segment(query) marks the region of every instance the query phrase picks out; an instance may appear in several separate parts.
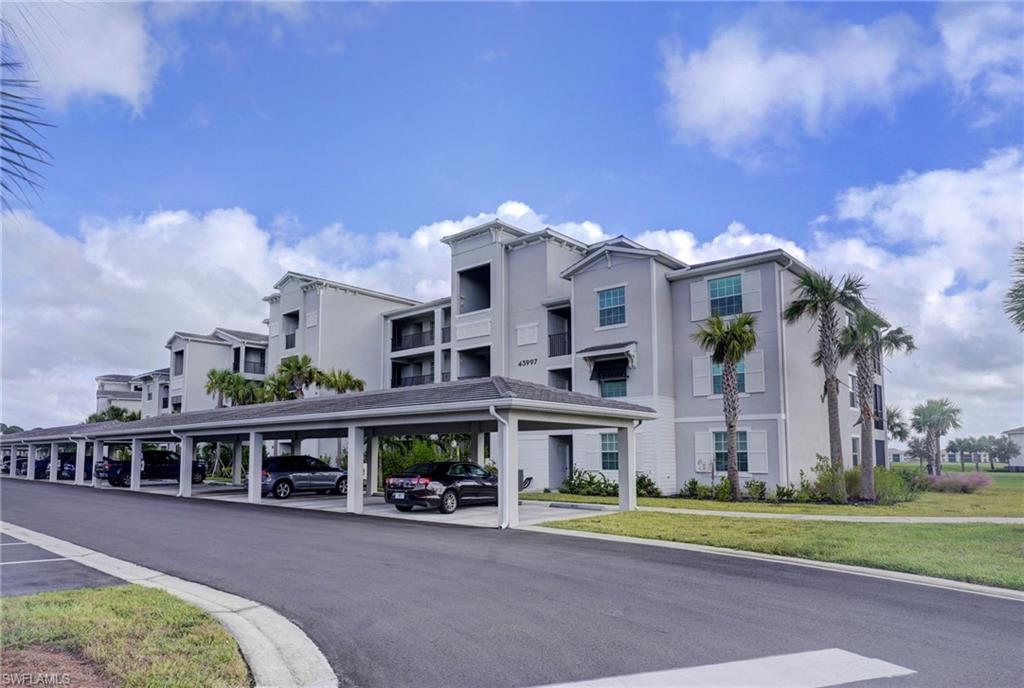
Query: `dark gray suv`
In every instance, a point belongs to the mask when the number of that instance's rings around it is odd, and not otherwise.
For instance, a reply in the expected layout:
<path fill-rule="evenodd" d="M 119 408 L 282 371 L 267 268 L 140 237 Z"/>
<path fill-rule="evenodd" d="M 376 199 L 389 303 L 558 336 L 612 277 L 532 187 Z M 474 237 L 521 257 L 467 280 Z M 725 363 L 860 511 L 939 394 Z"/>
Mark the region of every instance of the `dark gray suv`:
<path fill-rule="evenodd" d="M 271 456 L 264 460 L 261 479 L 263 496 L 270 494 L 279 499 L 286 499 L 295 491 L 313 491 L 323 494 L 331 493 L 347 495 L 347 471 L 333 467 L 314 457 L 302 455 Z"/>

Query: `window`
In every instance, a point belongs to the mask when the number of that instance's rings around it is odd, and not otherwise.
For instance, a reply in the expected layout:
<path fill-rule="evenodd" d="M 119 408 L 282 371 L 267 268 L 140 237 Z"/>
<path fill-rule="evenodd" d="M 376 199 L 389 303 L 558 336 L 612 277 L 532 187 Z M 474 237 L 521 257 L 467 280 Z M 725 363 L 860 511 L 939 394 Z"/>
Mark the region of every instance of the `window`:
<path fill-rule="evenodd" d="M 153 398 L 153 393 L 152 388 L 151 386 L 147 386 L 147 400 L 152 400 Z"/>
<path fill-rule="evenodd" d="M 851 374 L 849 377 L 849 407 L 855 409 L 859 408 L 857 397 L 857 380 L 856 376 Z"/>
<path fill-rule="evenodd" d="M 240 359 L 241 351 L 240 347 L 233 347 L 233 357 L 232 372 L 240 372 Z"/>
<path fill-rule="evenodd" d="M 859 465 L 860 455 L 860 438 L 856 437 L 852 437 L 852 448 L 851 452 L 853 464 L 855 466 Z"/>
<path fill-rule="evenodd" d="M 727 466 L 728 455 L 727 448 L 727 433 L 723 431 L 717 431 L 713 433 L 714 439 L 714 447 L 716 471 L 727 471 Z M 746 431 L 737 431 L 737 467 L 740 472 L 748 472 L 748 458 L 747 435 Z"/>
<path fill-rule="evenodd" d="M 598 292 L 599 324 L 602 327 L 626 323 L 625 306 L 625 287 L 617 287 Z"/>
<path fill-rule="evenodd" d="M 266 352 L 262 349 L 247 348 L 245 352 L 244 363 L 244 372 L 251 374 L 259 374 L 261 375 L 265 373 L 265 366 Z"/>
<path fill-rule="evenodd" d="M 722 364 L 712 363 L 712 393 L 716 395 L 723 394 Z M 736 365 L 737 388 L 739 392 L 743 393 L 746 391 L 745 386 L 745 365 L 742 361 Z"/>
<path fill-rule="evenodd" d="M 184 359 L 184 350 L 180 350 L 173 353 L 173 375 L 178 376 L 183 375 Z"/>
<path fill-rule="evenodd" d="M 468 465 L 466 469 L 469 475 L 474 477 L 481 478 L 488 478 L 491 474 L 485 469 L 479 466 L 475 465 Z"/>
<path fill-rule="evenodd" d="M 456 477 L 462 477 L 467 475 L 466 466 L 462 464 L 456 464 L 449 469 L 448 475 Z"/>
<path fill-rule="evenodd" d="M 609 380 L 599 382 L 600 396 L 605 398 L 616 397 L 623 397 L 627 396 L 627 384 L 626 380 Z"/>
<path fill-rule="evenodd" d="M 601 456 L 602 470 L 609 471 L 614 470 L 618 470 L 619 462 L 618 432 L 611 433 L 601 433 L 600 437 L 601 445 Z"/>
<path fill-rule="evenodd" d="M 885 412 L 883 406 L 882 386 L 875 384 L 873 392 L 873 405 L 874 425 L 875 429 L 882 430 L 884 429 L 884 420 Z"/>
<path fill-rule="evenodd" d="M 710 303 L 710 315 L 727 316 L 742 313 L 742 279 L 739 274 L 726 277 L 708 280 L 708 291 Z"/>

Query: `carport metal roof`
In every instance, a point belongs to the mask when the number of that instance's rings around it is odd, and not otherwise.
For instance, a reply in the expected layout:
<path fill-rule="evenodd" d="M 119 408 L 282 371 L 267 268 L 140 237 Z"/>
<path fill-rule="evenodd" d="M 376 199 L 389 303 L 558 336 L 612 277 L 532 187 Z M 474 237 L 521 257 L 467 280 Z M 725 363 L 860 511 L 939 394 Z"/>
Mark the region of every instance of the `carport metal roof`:
<path fill-rule="evenodd" d="M 489 409 L 518 409 L 574 416 L 595 416 L 625 420 L 642 420 L 657 417 L 653 409 L 636 404 L 563 390 L 525 381 L 496 376 L 394 389 L 378 390 L 157 416 L 130 422 L 108 422 L 35 429 L 0 437 L 0 446 L 81 439 L 115 440 L 120 438 L 165 436 L 171 434 L 207 434 L 312 422 L 338 424 L 372 418 L 379 422 L 382 418 L 445 414 Z"/>

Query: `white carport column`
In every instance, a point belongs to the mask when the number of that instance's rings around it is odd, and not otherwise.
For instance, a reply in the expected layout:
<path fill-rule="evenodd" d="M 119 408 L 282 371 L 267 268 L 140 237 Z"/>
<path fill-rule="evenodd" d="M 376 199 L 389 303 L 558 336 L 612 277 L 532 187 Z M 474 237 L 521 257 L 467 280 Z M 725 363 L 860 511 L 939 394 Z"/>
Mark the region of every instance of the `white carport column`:
<path fill-rule="evenodd" d="M 632 425 L 618 429 L 619 505 L 619 510 L 628 511 L 637 509 L 636 476 L 637 457 L 636 452 L 636 432 Z"/>
<path fill-rule="evenodd" d="M 243 440 L 239 437 L 234 440 L 233 445 L 232 485 L 241 485 L 243 452 Z"/>
<path fill-rule="evenodd" d="M 348 513 L 363 513 L 363 485 L 364 428 L 360 426 L 348 426 L 346 443 L 347 451 L 347 478 L 348 484 L 346 509 Z"/>
<path fill-rule="evenodd" d="M 248 503 L 257 504 L 261 502 L 262 492 L 262 473 L 263 443 L 263 434 L 256 432 L 250 432 L 249 439 L 249 459 L 248 482 Z"/>
<path fill-rule="evenodd" d="M 141 472 L 143 456 L 143 441 L 139 438 L 133 438 L 131 442 L 131 456 L 129 490 L 139 491 L 141 484 Z"/>
<path fill-rule="evenodd" d="M 192 473 L 195 450 L 195 439 L 191 436 L 183 436 L 180 444 L 179 487 L 177 497 L 191 497 L 192 493 Z"/>
<path fill-rule="evenodd" d="M 93 487 L 97 487 L 99 483 L 99 480 L 97 476 L 97 465 L 103 460 L 104 444 L 102 440 L 97 439 L 93 441 L 93 466 L 91 484 Z"/>
<path fill-rule="evenodd" d="M 470 460 L 474 463 L 481 465 L 484 463 L 485 445 L 485 433 L 480 432 L 479 423 L 472 423 L 470 434 Z"/>
<path fill-rule="evenodd" d="M 498 422 L 497 442 L 492 445 L 492 459 L 496 458 L 498 474 L 499 528 L 515 528 L 519 523 L 518 441 L 518 417 L 514 411 L 509 411 L 504 422 Z"/>
<path fill-rule="evenodd" d="M 35 464 L 39 448 L 40 445 L 32 444 L 28 446 L 28 454 L 26 468 L 26 479 L 31 480 L 35 480 Z"/>
<path fill-rule="evenodd" d="M 369 451 L 369 456 L 367 461 L 368 473 L 365 492 L 366 496 L 371 496 L 377 488 L 379 477 L 380 468 L 379 445 L 379 436 L 373 435 L 368 439 Z"/>
<path fill-rule="evenodd" d="M 86 440 L 76 440 L 76 459 L 74 485 L 85 485 L 86 451 Z"/>
<path fill-rule="evenodd" d="M 59 470 L 59 450 L 60 446 L 59 443 L 50 443 L 50 452 L 49 456 L 50 460 L 49 471 L 49 480 L 54 482 L 58 480 Z"/>

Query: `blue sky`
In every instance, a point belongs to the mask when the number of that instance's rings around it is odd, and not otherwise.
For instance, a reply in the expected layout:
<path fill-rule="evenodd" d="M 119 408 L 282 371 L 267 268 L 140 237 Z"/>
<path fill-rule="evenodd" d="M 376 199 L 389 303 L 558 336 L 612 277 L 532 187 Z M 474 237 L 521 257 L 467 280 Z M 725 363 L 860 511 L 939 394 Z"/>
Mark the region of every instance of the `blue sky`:
<path fill-rule="evenodd" d="M 691 262 L 780 245 L 822 269 L 865 273 L 877 306 L 917 335 L 920 352 L 891 366 L 892 399 L 907 407 L 928 396 L 951 395 L 966 407 L 966 432 L 995 432 L 1024 422 L 1024 357 L 1019 336 L 1002 318 L 999 302 L 1008 280 L 1006 256 L 1021 235 L 1024 10 L 1019 5 L 849 4 L 306 4 L 294 3 L 47 5 L 4 4 L 1 11 L 21 37 L 18 47 L 47 107 L 47 145 L 54 157 L 41 198 L 4 215 L 4 422 L 74 421 L 90 409 L 95 374 L 166 366 L 163 343 L 172 329 L 259 328 L 266 308 L 260 299 L 285 269 L 298 269 L 427 299 L 448 291 L 445 234 L 496 215 L 530 229 L 548 225 L 587 240 L 624 233 Z M 49 323 L 65 335 L 53 344 L 30 335 Z"/>

